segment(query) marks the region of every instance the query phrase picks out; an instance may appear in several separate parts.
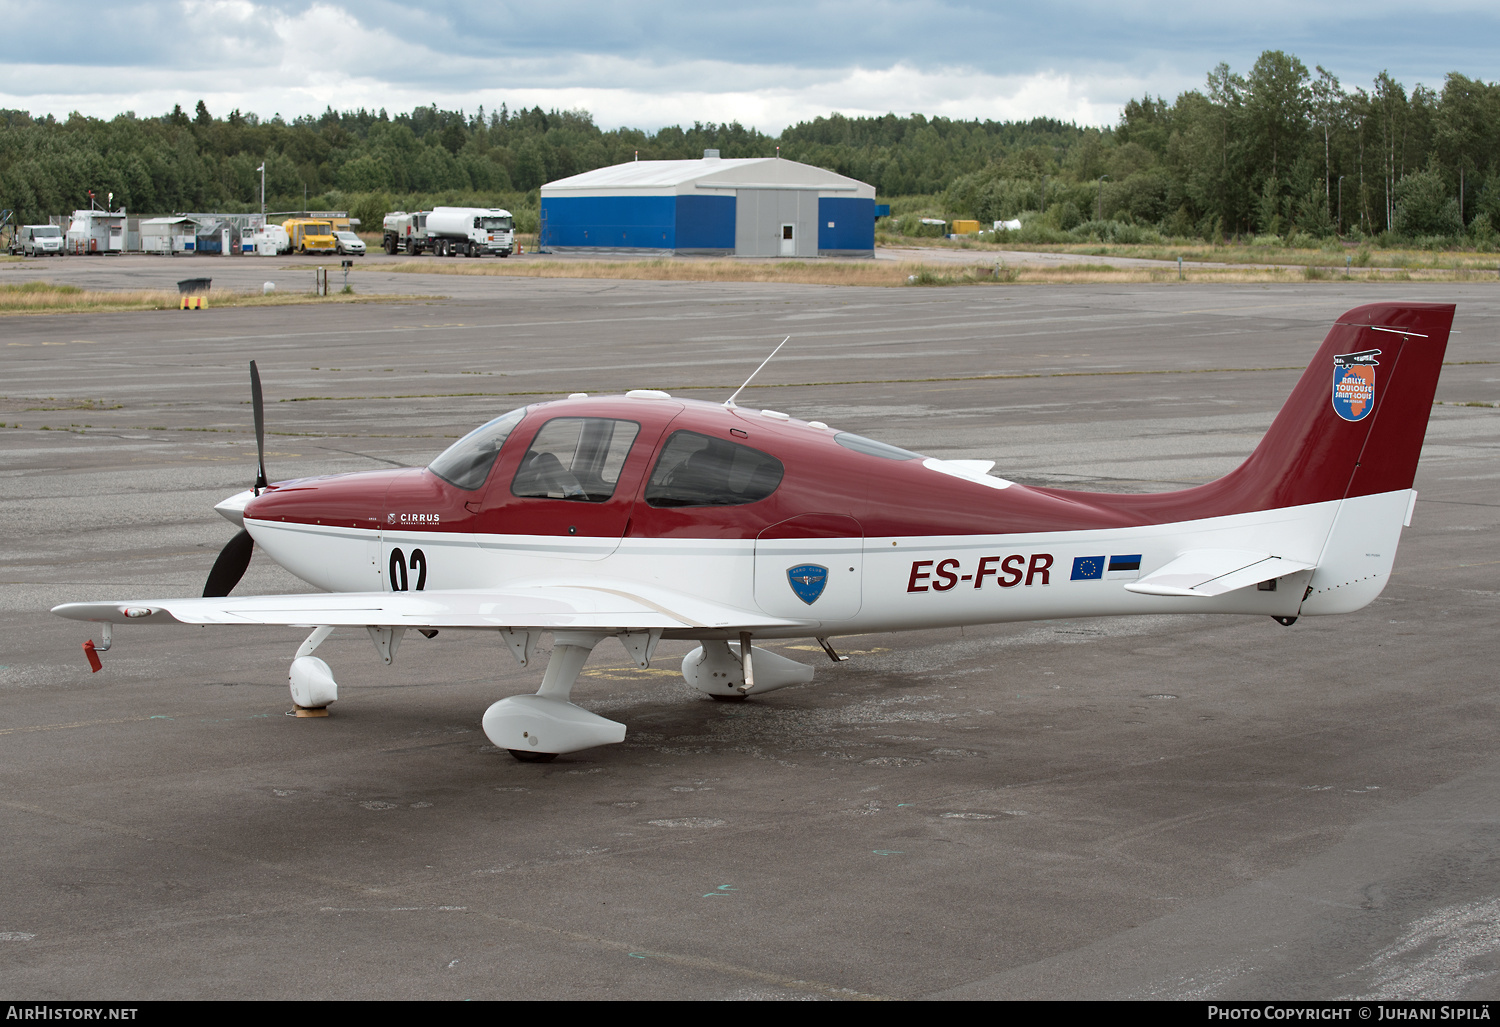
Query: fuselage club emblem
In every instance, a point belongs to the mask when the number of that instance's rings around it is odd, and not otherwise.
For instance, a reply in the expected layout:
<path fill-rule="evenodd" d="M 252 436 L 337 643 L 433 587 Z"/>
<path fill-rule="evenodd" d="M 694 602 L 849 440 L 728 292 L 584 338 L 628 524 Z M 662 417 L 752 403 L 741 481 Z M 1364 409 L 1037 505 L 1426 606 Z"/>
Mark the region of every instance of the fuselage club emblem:
<path fill-rule="evenodd" d="M 819 598 L 825 589 L 828 577 L 828 568 L 820 565 L 805 564 L 792 567 L 787 570 L 788 581 L 795 595 L 805 603 L 811 605 Z"/>
<path fill-rule="evenodd" d="M 1338 416 L 1347 421 L 1359 421 L 1367 417 L 1373 408 L 1374 401 L 1376 357 L 1382 353 L 1380 349 L 1370 349 L 1361 352 L 1334 356 L 1334 367 L 1332 405 Z"/>

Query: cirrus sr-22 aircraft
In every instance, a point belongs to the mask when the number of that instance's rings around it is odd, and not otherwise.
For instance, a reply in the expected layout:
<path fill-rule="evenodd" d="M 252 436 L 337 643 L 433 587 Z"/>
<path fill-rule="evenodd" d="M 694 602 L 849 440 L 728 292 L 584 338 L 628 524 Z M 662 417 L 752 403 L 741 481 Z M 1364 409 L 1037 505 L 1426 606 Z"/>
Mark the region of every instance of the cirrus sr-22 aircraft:
<path fill-rule="evenodd" d="M 812 680 L 813 668 L 753 645 L 755 639 L 814 638 L 837 660 L 830 638 L 843 635 L 1053 618 L 1168 613 L 1263 614 L 1289 626 L 1299 617 L 1356 612 L 1381 594 L 1415 502 L 1413 481 L 1454 312 L 1452 304 L 1384 303 L 1356 307 L 1337 321 L 1262 441 L 1238 469 L 1205 485 L 1157 494 L 1105 494 L 1024 486 L 990 474 L 991 461 L 935 459 L 783 413 L 680 399 L 652 390 L 534 403 L 495 418 L 457 441 L 425 468 L 371 471 L 266 483 L 259 378 L 250 365 L 260 463 L 257 484 L 216 507 L 242 530 L 222 551 L 201 598 L 69 603 L 53 609 L 59 616 L 103 623 L 102 643 L 83 643 L 96 670 L 114 624 L 279 625 L 312 629 L 289 668 L 290 689 L 300 714 L 319 715 L 338 695 L 332 671 L 313 651 L 336 628 L 364 628 L 388 665 L 407 631 L 474 630 L 496 633 L 524 667 L 546 633 L 554 643 L 539 692 L 499 699 L 483 715 L 483 728 L 494 744 L 529 762 L 625 739 L 626 727 L 570 703 L 571 688 L 595 646 L 611 636 L 644 668 L 661 638 L 697 641 L 681 667 L 688 684 L 717 699 L 740 699 Z M 255 547 L 324 593 L 230 597 Z"/>

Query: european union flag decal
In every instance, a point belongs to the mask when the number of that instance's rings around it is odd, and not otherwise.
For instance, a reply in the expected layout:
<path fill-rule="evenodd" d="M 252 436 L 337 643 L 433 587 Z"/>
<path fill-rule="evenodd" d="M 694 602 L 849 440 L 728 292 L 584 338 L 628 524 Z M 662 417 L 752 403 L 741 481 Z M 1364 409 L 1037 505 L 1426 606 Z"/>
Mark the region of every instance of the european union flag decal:
<path fill-rule="evenodd" d="M 1071 576 L 1071 581 L 1103 579 L 1105 567 L 1106 556 L 1099 556 L 1078 557 L 1074 559 Z"/>
<path fill-rule="evenodd" d="M 787 573 L 788 580 L 794 594 L 806 604 L 811 605 L 820 597 L 826 586 L 828 575 L 828 568 L 818 565 L 806 564 L 788 568 Z"/>

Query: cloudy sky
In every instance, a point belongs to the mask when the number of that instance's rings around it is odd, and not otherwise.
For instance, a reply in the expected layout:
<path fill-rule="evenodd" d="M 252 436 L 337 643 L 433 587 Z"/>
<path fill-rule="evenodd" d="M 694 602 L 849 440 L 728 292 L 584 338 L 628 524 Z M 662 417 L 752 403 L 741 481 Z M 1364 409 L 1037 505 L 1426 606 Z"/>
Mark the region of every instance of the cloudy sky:
<path fill-rule="evenodd" d="M 733 3 L 673 0 L 627 3 L 586 0 L 433 0 L 424 4 L 389 0 L 88 2 L 0 0 L 6 39 L 0 71 L 0 106 L 63 116 L 73 110 L 105 118 L 126 110 L 153 115 L 203 99 L 217 116 L 234 108 L 285 117 L 360 106 L 398 111 L 429 103 L 464 109 L 533 106 L 588 109 L 604 128 L 736 120 L 774 134 L 788 124 L 837 110 L 851 115 L 919 112 L 959 118 L 1013 119 L 1044 115 L 1098 125 L 1115 123 L 1124 101 L 1147 92 L 1168 97 L 1199 85 L 1220 60 L 1243 73 L 1264 49 L 1283 49 L 1338 75 L 1346 87 L 1368 84 L 1384 68 L 1409 88 L 1419 82 L 1439 88 L 1450 70 L 1489 81 L 1500 78 L 1500 4 L 1492 0 L 1260 0 L 1256 3 L 1063 0 L 1021 3 L 968 0 L 767 0 Z"/>

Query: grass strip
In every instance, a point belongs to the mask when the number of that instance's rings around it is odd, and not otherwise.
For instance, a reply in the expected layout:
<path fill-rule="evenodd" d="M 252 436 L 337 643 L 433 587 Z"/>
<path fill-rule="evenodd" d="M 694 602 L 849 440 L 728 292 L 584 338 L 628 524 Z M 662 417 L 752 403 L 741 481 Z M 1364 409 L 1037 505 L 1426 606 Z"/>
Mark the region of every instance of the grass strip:
<path fill-rule="evenodd" d="M 42 281 L 0 284 L 0 315 L 100 312 L 180 309 L 181 294 L 173 290 L 93 290 Z M 208 308 L 363 303 L 417 302 L 446 299 L 440 296 L 414 295 L 335 293 L 325 297 L 309 293 L 275 292 L 268 294 L 222 290 L 211 290 L 203 295 Z"/>
<path fill-rule="evenodd" d="M 1500 279 L 1500 254 L 1475 250 L 1378 249 L 1367 244 L 1304 248 L 1265 243 L 1213 244 L 1197 240 L 1165 241 L 1153 243 L 1118 243 L 1084 242 L 1062 243 L 1030 242 L 994 242 L 964 238 L 956 240 L 894 236 L 881 233 L 876 244 L 884 247 L 1002 254 L 1009 251 L 1119 257 L 1174 262 L 1178 259 L 1222 264 L 1311 266 L 1344 272 L 1346 257 L 1355 271 L 1368 267 L 1394 269 L 1466 269 L 1483 271 Z"/>
<path fill-rule="evenodd" d="M 1048 266 L 1006 263 L 998 250 L 996 262 L 972 264 L 879 261 L 783 260 L 779 261 L 711 260 L 662 258 L 646 260 L 589 260 L 530 258 L 518 261 L 473 261 L 411 260 L 379 267 L 381 272 L 486 277 L 698 282 L 726 282 L 885 287 L 1021 284 L 1111 284 L 1199 282 L 1222 283 L 1264 283 L 1310 281 L 1361 282 L 1419 281 L 1457 282 L 1500 278 L 1500 273 L 1472 267 L 1321 267 L 1310 264 L 1293 267 L 1194 267 L 1180 273 L 1175 265 L 1121 268 L 1085 262 Z"/>

